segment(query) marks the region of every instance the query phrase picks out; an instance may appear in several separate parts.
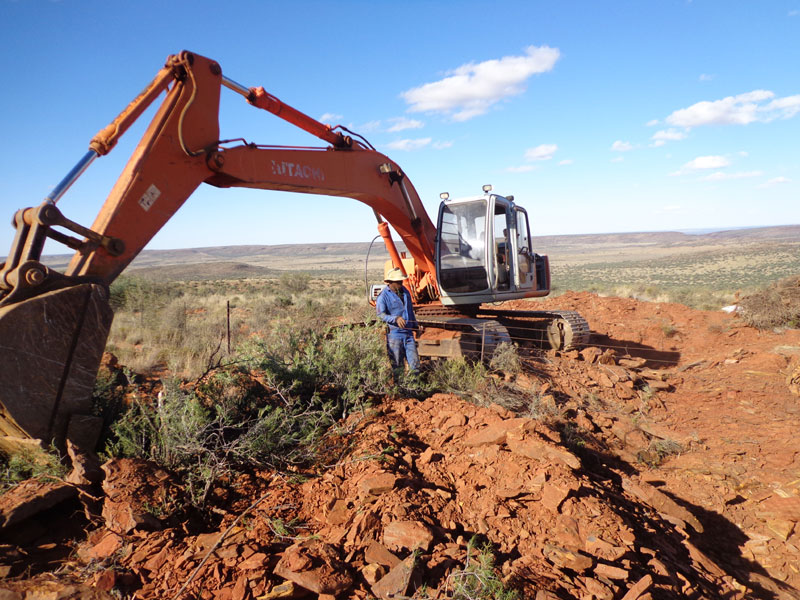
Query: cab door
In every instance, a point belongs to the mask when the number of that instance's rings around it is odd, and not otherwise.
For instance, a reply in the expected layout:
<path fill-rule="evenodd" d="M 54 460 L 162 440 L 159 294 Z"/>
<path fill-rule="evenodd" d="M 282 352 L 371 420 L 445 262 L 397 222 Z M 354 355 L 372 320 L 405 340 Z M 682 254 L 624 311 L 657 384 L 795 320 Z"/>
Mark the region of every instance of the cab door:
<path fill-rule="evenodd" d="M 535 284 L 534 263 L 531 248 L 531 240 L 527 212 L 521 207 L 515 206 L 514 210 L 516 233 L 512 242 L 511 246 L 516 267 L 515 272 L 515 283 L 518 289 L 529 289 L 533 288 Z"/>
<path fill-rule="evenodd" d="M 514 275 L 509 232 L 513 231 L 513 214 L 510 203 L 494 195 L 490 208 L 493 214 L 492 223 L 492 242 L 489 246 L 490 253 L 488 263 L 492 272 L 492 289 L 497 292 L 506 292 L 512 290 L 514 285 Z"/>

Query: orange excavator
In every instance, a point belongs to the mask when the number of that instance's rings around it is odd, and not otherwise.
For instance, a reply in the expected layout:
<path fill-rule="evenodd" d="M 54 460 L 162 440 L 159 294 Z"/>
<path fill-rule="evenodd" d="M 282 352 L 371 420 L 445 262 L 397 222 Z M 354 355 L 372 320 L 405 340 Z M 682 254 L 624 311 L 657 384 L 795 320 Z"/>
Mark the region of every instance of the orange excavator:
<path fill-rule="evenodd" d="M 494 346 L 511 339 L 504 319 L 521 318 L 536 321 L 548 345 L 561 350 L 588 342 L 589 325 L 575 312 L 507 311 L 482 307 L 486 303 L 548 295 L 550 288 L 548 257 L 532 252 L 528 214 L 508 196 L 499 196 L 485 185 L 482 196 L 453 200 L 443 194 L 436 226 L 427 215 L 416 191 L 400 167 L 361 137 L 344 128 L 325 125 L 287 105 L 260 87 L 249 89 L 224 76 L 218 62 L 186 51 L 170 57 L 154 79 L 112 123 L 92 138 L 88 152 L 39 206 L 18 210 L 14 218 L 16 237 L 0 273 L 0 442 L 34 437 L 64 447 L 67 438 L 85 448 L 93 448 L 99 420 L 91 415 L 92 390 L 113 316 L 108 301 L 108 288 L 202 182 L 219 188 L 244 187 L 349 197 L 372 207 L 391 258 L 386 268 L 402 268 L 425 332 L 420 339 L 420 355 L 490 354 Z M 67 219 L 57 207 L 58 201 L 95 158 L 109 153 L 123 133 L 165 91 L 165 98 L 90 228 Z M 251 105 L 266 110 L 328 143 L 326 147 L 263 146 L 239 140 L 220 140 L 218 112 L 222 87 L 243 95 Z M 48 237 L 76 251 L 64 273 L 57 272 L 41 263 L 41 252 Z M 389 224 L 399 234 L 409 254 L 399 252 L 392 239 Z"/>

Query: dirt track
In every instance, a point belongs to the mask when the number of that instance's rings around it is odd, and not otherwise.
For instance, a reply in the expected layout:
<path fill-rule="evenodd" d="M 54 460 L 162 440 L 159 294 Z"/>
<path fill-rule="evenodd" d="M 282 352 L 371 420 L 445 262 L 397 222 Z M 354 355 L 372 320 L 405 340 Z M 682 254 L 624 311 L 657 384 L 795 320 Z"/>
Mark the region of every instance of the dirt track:
<path fill-rule="evenodd" d="M 565 357 L 549 354 L 531 358 L 524 373 L 507 382 L 521 395 L 534 401 L 538 419 L 517 415 L 497 405 L 479 407 L 447 394 L 423 400 L 387 399 L 370 415 L 353 415 L 328 445 L 329 466 L 310 478 L 261 473 L 221 485 L 212 496 L 221 519 L 217 530 L 198 534 L 191 522 L 167 515 L 154 523 L 138 518 L 159 502 L 166 506 L 172 495 L 169 476 L 135 461 L 118 461 L 106 467 L 104 525 L 93 529 L 68 563 L 76 596 L 84 584 L 95 587 L 88 599 L 113 588 L 140 598 L 172 598 L 195 571 L 183 598 L 277 598 L 280 589 L 313 590 L 309 598 L 410 596 L 423 583 L 430 597 L 448 597 L 467 561 L 468 541 L 475 536 L 492 544 L 502 579 L 526 598 L 800 598 L 800 444 L 795 437 L 800 421 L 800 399 L 789 391 L 785 377 L 800 358 L 800 330 L 758 332 L 725 313 L 694 311 L 683 306 L 571 293 L 542 303 L 547 307 L 579 310 L 593 327 L 593 346 Z M 15 569 L 23 562 L 46 564 L 42 535 L 2 547 L 1 561 Z M 20 590 L 33 584 L 30 580 L 5 585 Z"/>

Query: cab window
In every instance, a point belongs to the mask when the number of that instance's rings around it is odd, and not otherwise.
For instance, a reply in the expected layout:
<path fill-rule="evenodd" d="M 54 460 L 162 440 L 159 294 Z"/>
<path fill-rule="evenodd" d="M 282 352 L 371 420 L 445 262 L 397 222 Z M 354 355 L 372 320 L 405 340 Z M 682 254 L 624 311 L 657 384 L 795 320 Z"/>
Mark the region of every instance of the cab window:
<path fill-rule="evenodd" d="M 440 285 L 444 291 L 451 293 L 460 293 L 481 291 L 488 288 L 486 261 L 486 223 L 487 203 L 483 199 L 471 202 L 452 204 L 442 204 L 440 210 L 438 248 Z"/>

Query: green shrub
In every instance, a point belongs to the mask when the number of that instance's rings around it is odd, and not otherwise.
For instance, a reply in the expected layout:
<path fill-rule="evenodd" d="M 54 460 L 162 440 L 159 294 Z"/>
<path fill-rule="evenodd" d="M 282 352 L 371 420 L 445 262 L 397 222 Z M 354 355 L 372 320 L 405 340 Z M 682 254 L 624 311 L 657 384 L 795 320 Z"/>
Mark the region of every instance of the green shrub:
<path fill-rule="evenodd" d="M 49 451 L 35 448 L 21 450 L 10 456 L 0 455 L 0 493 L 1 493 L 23 481 L 34 478 L 44 481 L 50 481 L 62 479 L 67 473 L 66 467 L 61 463 L 58 453 L 53 448 Z"/>
<path fill-rule="evenodd" d="M 95 382 L 92 397 L 92 413 L 104 421 L 97 447 L 104 448 L 113 435 L 112 427 L 125 411 L 125 395 L 128 384 L 128 378 L 121 373 L 114 373 L 102 367 L 98 372 Z"/>
<path fill-rule="evenodd" d="M 128 275 L 122 275 L 111 284 L 109 292 L 109 302 L 113 310 L 132 310 L 137 312 L 145 310 L 151 311 L 164 306 L 172 299 L 183 295 L 182 287 L 178 285 L 171 285 L 159 283 Z"/>
<path fill-rule="evenodd" d="M 522 372 L 522 364 L 516 346 L 511 343 L 503 342 L 496 347 L 493 353 L 489 365 L 492 370 L 500 371 L 504 373 L 512 375 Z"/>
<path fill-rule="evenodd" d="M 487 543 L 477 548 L 477 541 L 474 536 L 468 544 L 466 561 L 463 569 L 451 573 L 447 579 L 447 589 L 452 591 L 452 598 L 456 600 L 514 600 L 518 598 L 517 592 L 513 590 L 508 590 L 495 573 L 494 556 L 492 546 Z"/>
<path fill-rule="evenodd" d="M 302 273 L 288 272 L 280 275 L 279 284 L 280 288 L 292 294 L 299 294 L 305 291 L 309 288 L 311 277 L 308 273 Z"/>
<path fill-rule="evenodd" d="M 426 383 L 422 392 L 427 393 L 440 392 L 457 394 L 466 400 L 479 405 L 497 404 L 503 407 L 516 412 L 524 410 L 530 401 L 530 394 L 517 389 L 511 384 L 505 384 L 497 374 L 490 372 L 491 364 L 487 366 L 479 361 L 472 361 L 461 358 L 456 359 L 438 360 L 432 363 L 426 374 Z M 516 368 L 518 358 L 513 348 L 504 350 L 497 362 L 509 369 L 509 373 Z"/>
<path fill-rule="evenodd" d="M 351 412 L 363 409 L 372 396 L 387 393 L 391 388 L 390 372 L 379 327 L 335 330 L 329 338 L 309 334 L 308 338 L 295 337 L 275 346 L 259 339 L 241 348 L 239 363 L 218 369 L 198 383 L 193 392 L 183 390 L 176 384 L 169 385 L 153 403 L 135 402 L 112 427 L 113 435 L 106 449 L 111 455 L 146 458 L 183 475 L 188 484 L 192 502 L 202 506 L 214 481 L 221 476 L 255 466 L 283 467 L 313 462 L 319 441 L 336 421 Z"/>
<path fill-rule="evenodd" d="M 472 396 L 487 391 L 491 384 L 487 368 L 480 362 L 469 361 L 463 358 L 437 360 L 428 375 L 429 382 L 434 389 L 438 391 Z"/>
<path fill-rule="evenodd" d="M 314 350 L 310 345 L 305 358 L 312 364 L 322 381 L 339 389 L 344 403 L 343 412 L 347 413 L 350 406 L 360 407 L 364 401 L 374 396 L 387 393 L 391 385 L 391 371 L 385 347 L 383 327 L 376 324 L 363 327 L 335 329 L 333 334 Z"/>
<path fill-rule="evenodd" d="M 382 327 L 375 325 L 334 328 L 328 336 L 322 336 L 309 332 L 286 331 L 284 335 L 252 342 L 240 351 L 248 368 L 262 373 L 270 385 L 287 393 L 296 393 L 307 395 L 322 392 L 329 396 L 336 397 L 340 412 L 346 414 L 353 407 L 358 408 L 366 400 L 374 396 L 387 393 L 391 388 L 391 373 L 386 353 Z"/>
<path fill-rule="evenodd" d="M 661 330 L 664 337 L 669 338 L 675 337 L 678 333 L 678 330 L 674 324 L 670 322 L 666 321 L 661 323 Z"/>

